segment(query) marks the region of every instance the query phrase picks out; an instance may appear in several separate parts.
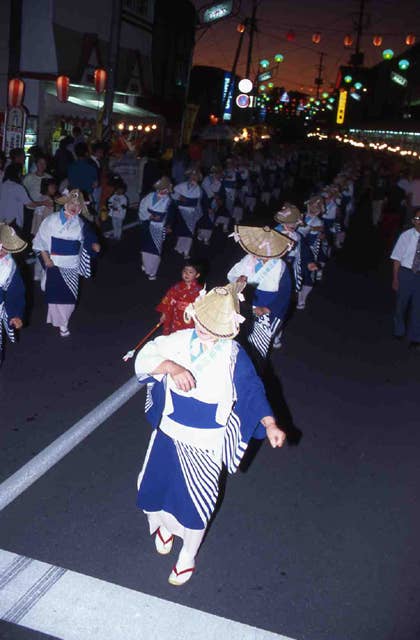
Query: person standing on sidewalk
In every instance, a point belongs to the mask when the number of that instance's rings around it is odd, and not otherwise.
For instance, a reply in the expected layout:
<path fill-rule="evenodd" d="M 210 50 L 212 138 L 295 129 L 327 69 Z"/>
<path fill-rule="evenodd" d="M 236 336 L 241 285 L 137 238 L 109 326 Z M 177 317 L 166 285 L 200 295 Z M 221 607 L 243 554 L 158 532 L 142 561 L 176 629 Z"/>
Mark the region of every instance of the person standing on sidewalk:
<path fill-rule="evenodd" d="M 406 333 L 412 348 L 420 352 L 420 207 L 415 209 L 412 221 L 413 227 L 400 235 L 391 255 L 393 262 L 393 276 L 392 287 L 397 294 L 396 304 L 394 316 L 394 336 L 401 339 Z"/>

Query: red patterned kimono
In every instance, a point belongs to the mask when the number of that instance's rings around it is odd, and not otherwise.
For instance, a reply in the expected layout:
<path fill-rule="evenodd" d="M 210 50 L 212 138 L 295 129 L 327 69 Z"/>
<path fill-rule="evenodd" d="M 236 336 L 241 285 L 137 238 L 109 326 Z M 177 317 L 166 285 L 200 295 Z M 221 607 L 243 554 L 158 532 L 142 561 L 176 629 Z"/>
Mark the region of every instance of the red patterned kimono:
<path fill-rule="evenodd" d="M 167 335 L 179 330 L 195 327 L 192 321 L 187 324 L 184 320 L 184 311 L 189 304 L 195 301 L 202 287 L 195 281 L 188 287 L 182 280 L 169 289 L 156 309 L 157 311 L 165 314 L 165 320 L 163 326 L 163 334 Z"/>

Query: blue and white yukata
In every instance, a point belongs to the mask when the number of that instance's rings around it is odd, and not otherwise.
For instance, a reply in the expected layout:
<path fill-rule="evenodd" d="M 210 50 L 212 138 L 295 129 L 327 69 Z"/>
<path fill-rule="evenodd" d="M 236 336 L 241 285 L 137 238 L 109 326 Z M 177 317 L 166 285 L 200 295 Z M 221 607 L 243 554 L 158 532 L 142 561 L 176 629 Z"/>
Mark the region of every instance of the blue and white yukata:
<path fill-rule="evenodd" d="M 212 236 L 215 220 L 215 215 L 214 213 L 216 205 L 215 197 L 219 196 L 224 202 L 226 197 L 224 188 L 220 179 L 210 174 L 204 178 L 201 186 L 203 191 L 203 195 L 202 206 L 203 214 L 198 222 L 197 239 L 208 245 Z"/>
<path fill-rule="evenodd" d="M 313 262 L 320 265 L 326 262 L 327 258 L 323 244 L 323 231 L 317 231 L 316 228 L 321 227 L 324 229 L 324 224 L 320 217 L 307 215 L 305 218 L 305 226 L 298 228 L 298 232 L 302 237 L 302 246 L 305 245 L 305 259 L 306 265 L 304 265 L 302 287 L 298 294 L 297 309 L 301 310 L 305 309 L 307 298 L 313 288 L 316 278 L 317 271 L 309 271 L 307 264 Z"/>
<path fill-rule="evenodd" d="M 267 358 L 272 341 L 281 324 L 285 319 L 291 298 L 292 284 L 289 271 L 284 261 L 280 258 L 272 258 L 265 262 L 248 253 L 244 258 L 234 265 L 227 275 L 228 282 L 234 282 L 242 275 L 247 276 L 247 283 L 254 287 L 252 302 L 252 307 L 267 307 L 271 312 L 258 317 L 254 316 L 253 326 L 248 338 L 249 343 L 255 348 L 262 358 Z"/>
<path fill-rule="evenodd" d="M 184 255 L 185 259 L 189 257 L 196 226 L 198 221 L 202 215 L 202 188 L 197 184 L 186 181 L 175 186 L 174 188 L 173 199 L 177 202 L 178 213 L 175 233 L 178 239 L 175 248 L 176 251 Z"/>
<path fill-rule="evenodd" d="M 226 196 L 226 206 L 229 211 L 232 212 L 234 205 L 236 197 L 237 189 L 237 174 L 236 170 L 232 169 L 226 169 L 222 179 L 222 183 L 225 190 Z"/>
<path fill-rule="evenodd" d="M 33 241 L 33 249 L 38 255 L 44 269 L 41 281 L 41 287 L 45 292 L 48 305 L 47 322 L 56 327 L 67 328 L 69 319 L 73 312 L 78 298 L 79 276 L 89 278 L 91 274 L 91 257 L 96 254 L 92 249 L 92 244 L 98 241 L 92 226 L 81 216 L 66 217 L 63 208 L 61 211 L 50 215 L 43 221 Z M 48 252 L 55 266 L 46 269 L 40 254 L 43 250 Z"/>
<path fill-rule="evenodd" d="M 9 323 L 12 318 L 23 318 L 25 307 L 25 288 L 20 273 L 12 256 L 8 252 L 4 257 L 0 257 L 0 360 L 1 358 L 3 339 L 3 331 L 13 343 L 15 340 L 14 330 Z"/>
<path fill-rule="evenodd" d="M 161 527 L 183 539 L 183 552 L 193 561 L 215 508 L 218 497 L 220 473 L 224 464 L 230 474 L 236 471 L 252 436 L 261 439 L 265 438 L 265 430 L 259 420 L 272 414 L 263 385 L 245 351 L 234 340 L 218 340 L 207 351 L 192 328 L 151 340 L 138 354 L 134 368 L 139 381 L 147 383 L 146 414 L 154 430 L 138 480 L 137 504 L 147 515 L 151 534 Z M 179 390 L 169 375 L 150 375 L 167 358 L 191 371 L 196 381 L 196 387 L 187 393 Z"/>
<path fill-rule="evenodd" d="M 149 278 L 155 278 L 161 261 L 161 257 L 166 233 L 166 227 L 171 226 L 174 216 L 174 204 L 170 195 L 159 196 L 157 192 L 152 192 L 141 200 L 138 213 L 140 221 L 140 243 L 143 269 Z"/>

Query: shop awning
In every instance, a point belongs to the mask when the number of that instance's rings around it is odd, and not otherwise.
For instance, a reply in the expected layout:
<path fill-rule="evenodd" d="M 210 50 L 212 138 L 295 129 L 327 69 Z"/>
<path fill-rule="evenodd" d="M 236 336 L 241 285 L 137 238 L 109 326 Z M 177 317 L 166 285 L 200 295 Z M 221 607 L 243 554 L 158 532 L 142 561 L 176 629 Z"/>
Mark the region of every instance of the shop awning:
<path fill-rule="evenodd" d="M 62 103 L 58 99 L 57 101 L 55 83 L 47 83 L 46 90 L 46 104 L 48 112 L 52 114 L 66 116 L 79 115 L 85 117 L 96 117 L 96 113 L 103 107 L 103 96 L 97 94 L 92 88 L 79 85 L 70 85 L 70 94 L 67 102 Z M 162 116 L 141 108 L 127 104 L 120 99 L 124 96 L 130 95 L 116 92 L 113 107 L 113 114 L 120 117 L 123 116 L 137 120 L 145 121 L 150 120 L 164 120 Z"/>

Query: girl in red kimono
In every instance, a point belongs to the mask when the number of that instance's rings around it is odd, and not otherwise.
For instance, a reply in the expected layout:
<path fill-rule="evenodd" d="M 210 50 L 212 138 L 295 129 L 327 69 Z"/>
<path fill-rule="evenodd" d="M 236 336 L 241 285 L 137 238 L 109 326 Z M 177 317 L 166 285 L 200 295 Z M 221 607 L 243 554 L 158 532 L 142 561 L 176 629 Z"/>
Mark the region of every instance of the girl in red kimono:
<path fill-rule="evenodd" d="M 200 274 L 198 265 L 190 262 L 184 266 L 182 273 L 182 280 L 168 290 L 160 303 L 155 309 L 161 313 L 160 321 L 163 322 L 163 334 L 167 335 L 183 329 L 192 328 L 194 325 L 192 321 L 186 322 L 184 318 L 184 311 L 189 304 L 194 302 L 199 295 L 202 288 L 198 281 Z"/>

